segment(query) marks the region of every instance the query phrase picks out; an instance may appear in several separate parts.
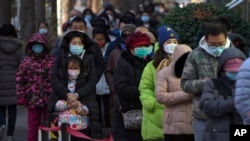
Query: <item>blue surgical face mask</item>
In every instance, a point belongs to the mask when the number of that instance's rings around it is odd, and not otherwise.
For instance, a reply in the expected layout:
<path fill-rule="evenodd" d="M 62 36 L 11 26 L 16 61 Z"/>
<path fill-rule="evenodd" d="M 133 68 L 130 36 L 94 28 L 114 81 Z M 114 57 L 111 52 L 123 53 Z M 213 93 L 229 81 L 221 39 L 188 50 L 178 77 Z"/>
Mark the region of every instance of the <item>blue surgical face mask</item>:
<path fill-rule="evenodd" d="M 208 49 L 209 52 L 213 55 L 217 57 L 219 57 L 222 53 L 225 48 L 224 46 L 212 47 L 214 46 L 209 46 Z"/>
<path fill-rule="evenodd" d="M 145 58 L 148 54 L 148 48 L 146 47 L 137 47 L 139 48 L 135 48 L 135 56 L 136 56 L 140 58 Z"/>
<path fill-rule="evenodd" d="M 92 16 L 90 15 L 85 15 L 85 19 L 88 19 L 86 20 L 91 21 L 92 20 Z"/>
<path fill-rule="evenodd" d="M 141 19 L 143 23 L 148 23 L 150 19 L 149 16 L 142 16 Z"/>
<path fill-rule="evenodd" d="M 226 76 L 230 79 L 235 81 L 237 77 L 237 72 L 226 72 Z"/>
<path fill-rule="evenodd" d="M 36 54 L 40 54 L 42 51 L 43 53 L 44 47 L 42 44 L 35 44 L 33 45 L 32 46 L 32 51 Z"/>
<path fill-rule="evenodd" d="M 40 28 L 39 31 L 40 34 L 47 34 L 48 33 L 48 29 L 46 28 Z"/>
<path fill-rule="evenodd" d="M 77 55 L 78 56 L 82 54 L 84 50 L 84 46 L 82 45 L 78 46 L 80 45 L 70 45 L 70 53 L 74 55 Z"/>

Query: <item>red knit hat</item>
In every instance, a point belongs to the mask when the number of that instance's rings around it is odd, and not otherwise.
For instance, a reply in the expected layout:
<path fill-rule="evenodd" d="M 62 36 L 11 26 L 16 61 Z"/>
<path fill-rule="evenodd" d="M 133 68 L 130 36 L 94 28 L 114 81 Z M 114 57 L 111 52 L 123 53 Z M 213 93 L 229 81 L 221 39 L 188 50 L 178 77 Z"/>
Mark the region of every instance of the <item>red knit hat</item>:
<path fill-rule="evenodd" d="M 238 72 L 240 67 L 241 67 L 242 63 L 243 63 L 243 59 L 239 58 L 231 58 L 233 59 L 229 59 L 228 62 L 227 60 L 223 67 L 224 71 L 234 72 Z"/>
<path fill-rule="evenodd" d="M 126 43 L 126 47 L 130 50 L 135 48 L 136 47 L 143 45 L 145 45 L 149 46 L 150 44 L 150 40 L 148 36 L 146 35 L 148 34 L 142 33 L 138 31 L 139 32 L 133 33 L 127 37 Z"/>

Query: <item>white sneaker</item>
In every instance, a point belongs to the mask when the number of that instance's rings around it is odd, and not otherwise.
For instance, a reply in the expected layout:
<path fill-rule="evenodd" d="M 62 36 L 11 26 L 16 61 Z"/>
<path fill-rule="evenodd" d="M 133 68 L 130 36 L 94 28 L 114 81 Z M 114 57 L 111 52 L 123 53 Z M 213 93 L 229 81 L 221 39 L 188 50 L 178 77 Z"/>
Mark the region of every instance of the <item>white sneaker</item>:
<path fill-rule="evenodd" d="M 15 141 L 13 137 L 12 136 L 8 136 L 8 140 L 6 141 Z"/>
<path fill-rule="evenodd" d="M 3 139 L 5 134 L 5 130 L 6 126 L 4 125 L 3 124 L 0 128 L 0 140 L 2 140 Z"/>

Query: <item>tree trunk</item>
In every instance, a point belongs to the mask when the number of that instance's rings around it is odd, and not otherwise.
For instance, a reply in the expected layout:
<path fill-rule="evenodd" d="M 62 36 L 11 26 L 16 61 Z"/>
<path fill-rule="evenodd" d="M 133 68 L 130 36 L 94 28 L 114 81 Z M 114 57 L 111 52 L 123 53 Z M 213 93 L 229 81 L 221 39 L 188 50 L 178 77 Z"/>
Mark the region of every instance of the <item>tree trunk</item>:
<path fill-rule="evenodd" d="M 119 8 L 118 9 L 123 13 L 129 11 L 129 10 L 133 10 L 137 11 L 138 5 L 142 3 L 143 3 L 144 0 L 119 0 Z"/>
<path fill-rule="evenodd" d="M 26 41 L 30 38 L 33 33 L 35 33 L 35 13 L 34 4 L 34 0 L 21 0 L 20 13 L 20 35 L 22 40 Z"/>
<path fill-rule="evenodd" d="M 6 23 L 10 23 L 11 21 L 11 0 L 0 0 L 0 26 L 1 26 Z"/>
<path fill-rule="evenodd" d="M 101 4 L 101 0 L 91 0 L 91 8 L 95 14 L 96 13 L 99 12 L 100 8 L 101 10 L 102 5 Z"/>
<path fill-rule="evenodd" d="M 52 32 L 53 33 L 57 33 L 57 23 L 56 25 L 57 21 L 57 2 L 58 1 L 54 0 L 49 1 L 51 2 L 51 12 L 50 19 L 51 17 L 50 22 L 50 29 Z"/>
<path fill-rule="evenodd" d="M 35 18 L 36 22 L 36 29 L 38 29 L 38 27 L 41 22 L 45 22 L 45 0 L 34 0 L 35 4 L 35 16 L 36 20 Z"/>

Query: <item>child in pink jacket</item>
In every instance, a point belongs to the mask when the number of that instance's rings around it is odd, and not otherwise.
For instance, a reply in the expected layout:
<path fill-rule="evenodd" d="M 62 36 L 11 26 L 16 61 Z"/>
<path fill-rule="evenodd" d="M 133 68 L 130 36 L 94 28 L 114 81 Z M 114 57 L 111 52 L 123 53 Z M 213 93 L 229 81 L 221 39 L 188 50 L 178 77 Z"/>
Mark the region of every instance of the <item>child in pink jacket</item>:
<path fill-rule="evenodd" d="M 54 61 L 54 59 L 49 54 L 49 50 L 46 36 L 42 35 L 43 34 L 35 33 L 30 39 L 26 47 L 26 51 L 28 55 L 21 63 L 18 71 L 16 77 L 16 87 L 18 104 L 23 105 L 28 108 L 28 128 L 27 141 L 38 141 L 38 128 L 40 124 L 41 120 L 47 120 L 48 110 L 47 111 L 48 103 L 49 99 L 52 92 L 52 88 L 50 82 L 50 76 Z"/>

